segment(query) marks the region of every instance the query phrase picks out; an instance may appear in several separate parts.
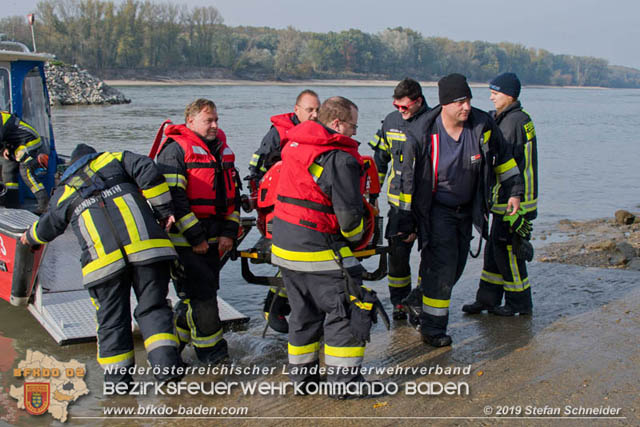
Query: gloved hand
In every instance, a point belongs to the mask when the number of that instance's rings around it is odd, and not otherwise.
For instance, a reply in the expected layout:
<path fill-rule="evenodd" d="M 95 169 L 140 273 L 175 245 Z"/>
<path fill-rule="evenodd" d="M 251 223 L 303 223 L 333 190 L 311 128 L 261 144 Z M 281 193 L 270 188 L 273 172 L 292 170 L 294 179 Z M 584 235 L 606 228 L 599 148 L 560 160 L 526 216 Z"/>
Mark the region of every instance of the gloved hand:
<path fill-rule="evenodd" d="M 505 215 L 502 220 L 509 223 L 510 232 L 517 234 L 523 238 L 529 240 L 531 236 L 532 226 L 531 222 L 524 217 L 524 210 L 520 210 L 513 215 Z"/>

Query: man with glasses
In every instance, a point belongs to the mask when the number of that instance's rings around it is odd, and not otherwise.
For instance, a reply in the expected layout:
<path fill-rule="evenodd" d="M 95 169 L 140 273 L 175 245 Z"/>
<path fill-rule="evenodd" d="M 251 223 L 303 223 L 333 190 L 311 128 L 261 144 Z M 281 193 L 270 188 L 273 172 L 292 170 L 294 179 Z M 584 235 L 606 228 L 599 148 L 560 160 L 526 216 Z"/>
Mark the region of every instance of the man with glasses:
<path fill-rule="evenodd" d="M 327 381 L 334 383 L 360 382 L 364 380 L 358 369 L 362 362 L 371 324 L 361 321 L 361 316 L 354 315 L 355 310 L 351 305 L 357 297 L 347 298 L 356 290 L 361 290 L 363 269 L 349 247 L 360 241 L 364 233 L 363 224 L 364 209 L 361 190 L 363 161 L 358 152 L 358 142 L 351 138 L 357 133 L 358 107 L 348 99 L 337 96 L 326 100 L 319 109 L 319 123 L 309 121 L 297 126 L 288 133 L 291 142 L 283 148 L 281 169 L 273 228 L 272 263 L 280 267 L 291 305 L 288 352 L 290 379 L 302 386 L 320 381 L 318 370 L 321 337 L 324 337 L 324 359 L 327 366 Z"/>
<path fill-rule="evenodd" d="M 288 141 L 287 131 L 299 124 L 309 120 L 317 122 L 320 103 L 317 93 L 309 89 L 305 89 L 297 97 L 293 112 L 277 115 L 271 117 L 272 126 L 264 137 L 258 150 L 254 153 L 249 165 L 250 174 L 247 178 L 250 182 L 251 191 L 257 191 L 261 178 L 273 165 L 279 161 L 281 151 Z M 287 300 L 286 292 L 272 287 L 266 296 L 263 310 L 265 318 L 271 328 L 278 332 L 288 333 L 288 325 L 285 316 L 289 314 L 290 310 Z"/>
<path fill-rule="evenodd" d="M 393 95 L 393 105 L 397 110 L 387 115 L 376 135 L 368 144 L 374 149 L 374 158 L 382 184 L 388 172 L 388 164 L 392 163 L 387 192 L 390 206 L 389 218 L 397 214 L 404 204 L 407 196 L 402 194 L 398 194 L 393 190 L 398 187 L 401 176 L 396 172 L 403 164 L 402 147 L 406 139 L 407 128 L 415 127 L 419 133 L 429 108 L 420 85 L 416 80 L 405 78 L 395 87 Z M 402 301 L 411 292 L 411 280 L 410 255 L 416 235 L 415 233 L 391 235 L 387 227 L 386 238 L 390 241 L 391 250 L 388 256 L 388 281 L 390 296 L 393 307 L 393 319 L 398 320 L 406 319 L 406 313 Z"/>
<path fill-rule="evenodd" d="M 400 188 L 411 196 L 409 204 L 389 227 L 395 233 L 408 234 L 417 230 L 421 259 L 418 279 L 422 295 L 420 319 L 422 340 L 431 346 L 440 347 L 451 345 L 452 339 L 447 333 L 450 300 L 453 287 L 460 277 L 466 264 L 472 236 L 472 223 L 487 238 L 487 220 L 491 190 L 498 179 L 508 198 L 505 209 L 510 215 L 518 211 L 523 188 L 520 172 L 510 150 L 494 120 L 484 111 L 471 107 L 471 90 L 464 75 L 455 73 L 444 77 L 438 82 L 440 105 L 427 113 L 425 128 L 420 134 L 410 131 L 403 152 L 404 160 Z"/>

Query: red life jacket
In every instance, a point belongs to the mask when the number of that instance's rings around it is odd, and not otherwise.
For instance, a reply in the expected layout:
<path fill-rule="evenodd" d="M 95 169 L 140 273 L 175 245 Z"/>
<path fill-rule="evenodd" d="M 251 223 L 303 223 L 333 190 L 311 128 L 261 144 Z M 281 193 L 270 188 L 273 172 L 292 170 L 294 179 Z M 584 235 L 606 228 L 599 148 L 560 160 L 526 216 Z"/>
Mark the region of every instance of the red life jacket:
<path fill-rule="evenodd" d="M 276 129 L 280 137 L 280 147 L 282 148 L 289 140 L 287 136 L 287 131 L 297 125 L 293 121 L 295 115 L 293 112 L 272 116 L 270 119 L 273 125 Z"/>
<path fill-rule="evenodd" d="M 293 133 L 289 133 L 290 143 L 283 148 L 282 155 L 283 159 L 278 186 L 278 194 L 275 206 L 275 216 L 285 221 L 321 232 L 333 234 L 337 233 L 341 230 L 330 199 L 317 184 L 310 170 L 316 158 L 322 154 L 334 150 L 341 150 L 353 156 L 363 168 L 363 161 L 358 152 L 358 144 L 355 140 L 340 134 L 330 134 L 322 125 L 312 121 L 307 121 L 297 126 Z M 364 192 L 365 176 L 361 176 L 360 191 Z"/>
<path fill-rule="evenodd" d="M 218 129 L 217 137 L 221 145 L 220 151 L 222 163 L 218 162 L 205 143 L 200 137 L 190 130 L 183 124 L 178 125 L 168 125 L 165 129 L 165 135 L 178 143 L 185 153 L 184 160 L 186 167 L 186 191 L 192 211 L 198 218 L 204 218 L 214 215 L 229 215 L 233 213 L 235 208 L 236 186 L 235 176 L 236 172 L 234 167 L 235 155 L 226 143 L 226 136 L 222 130 Z M 216 173 L 224 173 L 224 188 L 226 203 L 224 207 L 216 206 L 217 193 L 219 189 L 215 188 Z"/>

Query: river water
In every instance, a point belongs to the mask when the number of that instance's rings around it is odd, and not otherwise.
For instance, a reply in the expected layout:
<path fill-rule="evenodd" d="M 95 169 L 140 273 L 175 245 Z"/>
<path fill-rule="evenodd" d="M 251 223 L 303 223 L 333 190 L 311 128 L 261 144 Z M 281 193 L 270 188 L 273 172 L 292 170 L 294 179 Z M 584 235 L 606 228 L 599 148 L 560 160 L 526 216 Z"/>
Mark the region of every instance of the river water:
<path fill-rule="evenodd" d="M 523 105 L 533 118 L 537 130 L 540 183 L 539 218 L 534 226 L 540 230 L 564 218 L 583 220 L 612 215 L 616 209 L 637 210 L 640 199 L 640 189 L 637 182 L 640 159 L 640 90 L 537 88 L 524 87 L 521 98 Z M 93 145 L 99 151 L 127 150 L 147 154 L 160 123 L 169 117 L 176 123 L 183 122 L 183 107 L 197 97 L 211 98 L 217 104 L 221 127 L 226 133 L 242 176 L 246 175 L 249 160 L 269 127 L 270 115 L 291 111 L 295 97 L 305 86 L 131 86 L 119 88 L 133 101 L 127 105 L 68 107 L 53 108 L 53 121 L 58 153 L 69 154 L 78 142 Z M 21 425 L 33 420 L 22 411 L 15 412 L 15 401 L 8 397 L 8 385 L 20 383 L 11 378 L 11 369 L 23 358 L 27 349 L 38 349 L 64 361 L 74 358 L 86 364 L 90 373 L 87 381 L 93 393 L 74 404 L 72 414 L 98 415 L 100 408 L 113 400 L 101 397 L 101 375 L 95 359 L 95 343 L 59 347 L 25 310 L 0 302 L 0 419 Z M 528 339 L 571 306 L 574 314 L 609 301 L 608 285 L 627 290 L 636 284 L 635 277 L 623 272 L 569 270 L 533 262 L 532 268 L 541 283 L 569 283 L 573 292 L 569 298 L 558 288 L 532 286 L 537 315 L 525 327 Z M 266 288 L 246 284 L 241 276 L 239 262 L 230 262 L 223 269 L 221 297 L 252 318 L 247 330 L 228 334 L 233 359 L 239 363 L 277 365 L 286 362 L 286 336 L 270 333 L 265 340 L 260 338 L 263 325 L 260 314 Z M 375 134 L 381 120 L 391 111 L 391 87 L 312 86 L 322 99 L 341 94 L 359 105 L 360 117 L 357 138 L 362 144 L 360 154 L 372 153 L 365 143 Z M 459 313 L 460 304 L 472 298 L 482 264 L 477 260 L 470 260 L 465 275 L 454 291 L 451 322 L 455 343 L 480 336 L 487 340 L 504 338 L 504 332 L 476 321 L 465 320 Z M 365 362 L 381 365 L 404 362 L 396 350 L 409 344 L 418 345 L 410 327 L 394 329 L 390 338 L 379 324 Z M 480 340 L 453 354 L 448 362 L 472 363 L 488 355 L 479 348 L 487 342 Z M 484 109 L 491 108 L 488 88 L 474 87 L 472 105 Z M 386 279 L 372 284 L 389 309 Z M 429 105 L 437 105 L 437 87 L 427 87 L 425 93 Z M 248 247 L 259 236 L 253 231 L 241 247 Z M 411 262 L 415 277 L 419 258 L 415 250 Z M 376 266 L 373 259 L 364 264 L 370 269 Z M 263 267 L 255 272 L 268 273 L 273 269 Z M 521 331 L 515 331 L 514 340 L 520 342 Z M 45 425 L 51 420 L 47 417 L 38 420 Z M 138 363 L 142 362 L 143 352 L 138 351 Z M 387 205 L 383 196 L 381 206 Z"/>

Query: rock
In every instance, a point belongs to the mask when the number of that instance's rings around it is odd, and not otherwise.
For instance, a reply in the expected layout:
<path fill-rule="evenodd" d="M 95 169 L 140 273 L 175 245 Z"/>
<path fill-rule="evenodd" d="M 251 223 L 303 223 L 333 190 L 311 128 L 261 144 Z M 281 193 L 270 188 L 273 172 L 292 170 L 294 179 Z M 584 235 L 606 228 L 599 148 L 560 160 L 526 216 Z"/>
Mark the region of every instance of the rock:
<path fill-rule="evenodd" d="M 629 212 L 625 210 L 619 210 L 615 212 L 615 219 L 617 224 L 624 225 L 628 225 L 633 223 L 635 219 L 635 216 Z"/>
<path fill-rule="evenodd" d="M 66 65 L 58 63 L 47 63 L 45 66 L 45 72 L 51 105 L 69 105 L 110 104 L 117 104 L 128 103 L 132 102 L 119 91 L 109 86 L 99 79 L 91 75 L 86 70 L 80 70 L 77 65 Z"/>
<path fill-rule="evenodd" d="M 631 259 L 632 260 L 627 263 L 627 268 L 631 270 L 640 271 L 640 258 L 636 258 L 638 257 Z"/>
<path fill-rule="evenodd" d="M 592 243 L 586 246 L 586 249 L 593 251 L 611 251 L 615 249 L 616 247 L 616 242 L 613 240 L 602 240 L 604 241 L 600 241 L 593 243 Z"/>
<path fill-rule="evenodd" d="M 622 253 L 616 252 L 609 256 L 608 259 L 609 265 L 614 266 L 620 266 L 624 265 L 626 260 L 625 256 Z"/>
<path fill-rule="evenodd" d="M 621 242 L 616 245 L 616 251 L 621 254 L 625 257 L 625 261 L 628 262 L 637 257 L 639 255 L 638 254 L 636 250 L 633 246 L 626 242 Z"/>

